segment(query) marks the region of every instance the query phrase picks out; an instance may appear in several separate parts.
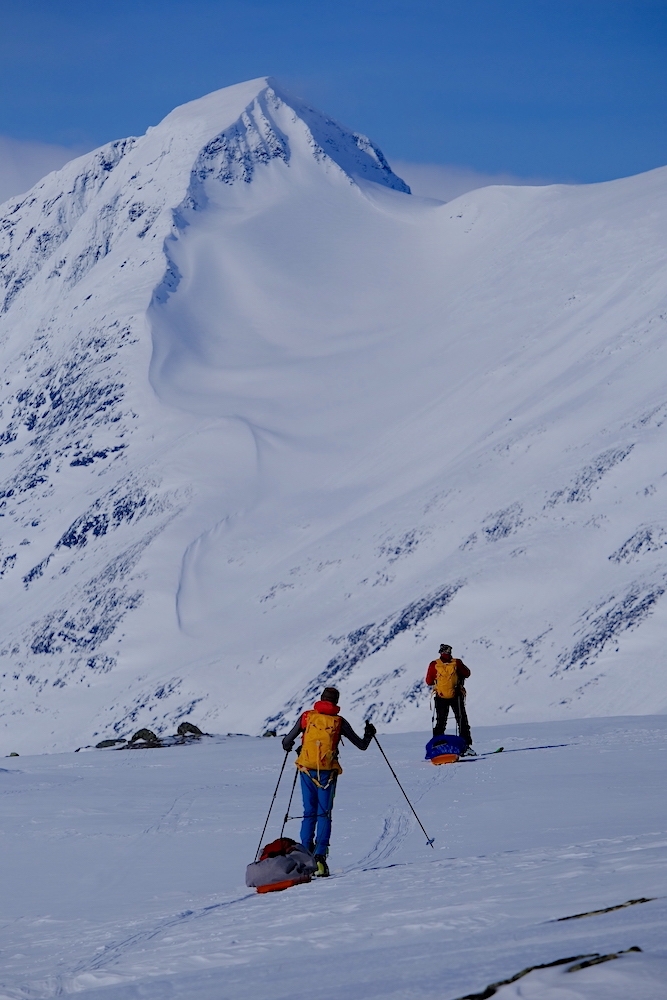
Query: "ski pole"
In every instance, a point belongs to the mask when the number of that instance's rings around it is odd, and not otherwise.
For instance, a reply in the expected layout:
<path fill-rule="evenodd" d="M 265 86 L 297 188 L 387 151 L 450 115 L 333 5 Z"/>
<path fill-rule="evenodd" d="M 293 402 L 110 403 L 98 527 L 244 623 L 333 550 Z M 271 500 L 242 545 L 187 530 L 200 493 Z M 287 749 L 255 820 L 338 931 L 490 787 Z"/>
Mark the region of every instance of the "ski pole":
<path fill-rule="evenodd" d="M 376 735 L 374 737 L 375 741 L 391 772 L 417 821 L 427 839 L 427 845 L 431 846 L 433 850 L 434 838 L 429 838 L 428 834 L 424 827 L 397 776 L 378 740 Z"/>
<path fill-rule="evenodd" d="M 286 823 L 290 817 L 289 816 L 289 812 L 291 805 L 295 789 L 298 773 L 298 771 L 295 767 L 295 771 L 293 783 L 282 826 L 280 835 L 281 839 L 283 836 Z"/>
<path fill-rule="evenodd" d="M 255 862 L 259 856 L 263 839 L 269 820 L 270 815 L 275 801 L 279 786 L 289 753 L 289 751 L 286 751 L 276 786 L 273 795 L 262 832 L 260 838 L 256 853 Z"/>

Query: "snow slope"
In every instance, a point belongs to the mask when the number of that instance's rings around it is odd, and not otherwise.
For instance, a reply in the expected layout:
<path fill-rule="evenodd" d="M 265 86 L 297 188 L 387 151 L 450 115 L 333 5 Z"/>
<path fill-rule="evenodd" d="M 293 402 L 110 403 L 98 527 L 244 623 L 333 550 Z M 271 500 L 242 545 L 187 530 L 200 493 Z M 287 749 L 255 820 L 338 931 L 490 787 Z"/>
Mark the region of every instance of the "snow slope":
<path fill-rule="evenodd" d="M 535 966 L 571 959 L 564 964 L 532 972 L 494 994 L 501 1000 L 661 1000 L 666 985 L 667 831 L 664 798 L 667 720 L 662 716 L 526 724 L 479 730 L 479 749 L 506 748 L 504 753 L 437 768 L 421 760 L 427 733 L 391 734 L 381 740 L 436 846 L 429 849 L 375 745 L 364 754 L 345 746 L 335 808 L 330 862 L 335 876 L 264 897 L 244 887 L 245 867 L 253 855 L 283 755 L 278 740 L 216 737 L 199 745 L 154 750 L 110 751 L 11 758 L 0 769 L 0 880 L 0 997 L 4 1000 L 32 1000 L 72 994 L 98 1000 L 224 1000 L 355 997 L 361 1000 L 457 1000 Z M 282 784 L 267 839 L 278 835 L 291 780 L 291 763 Z M 595 955 L 619 958 L 576 969 Z M 286 832 L 298 837 L 299 821 L 289 821 Z"/>
<path fill-rule="evenodd" d="M 72 163 L 2 210 L 2 453 L 0 587 L 4 621 L 0 675 L 6 748 L 64 748 L 145 725 L 162 730 L 187 716 L 209 729 L 255 732 L 289 723 L 327 680 L 340 685 L 354 721 L 371 716 L 383 730 L 422 727 L 429 707 L 421 678 L 440 641 L 449 641 L 473 669 L 469 704 L 473 723 L 667 710 L 658 649 L 664 631 L 667 527 L 665 500 L 667 170 L 591 187 L 486 188 L 445 205 L 411 196 L 374 145 L 260 79 L 218 92 L 176 110 L 143 138 L 120 141 Z"/>

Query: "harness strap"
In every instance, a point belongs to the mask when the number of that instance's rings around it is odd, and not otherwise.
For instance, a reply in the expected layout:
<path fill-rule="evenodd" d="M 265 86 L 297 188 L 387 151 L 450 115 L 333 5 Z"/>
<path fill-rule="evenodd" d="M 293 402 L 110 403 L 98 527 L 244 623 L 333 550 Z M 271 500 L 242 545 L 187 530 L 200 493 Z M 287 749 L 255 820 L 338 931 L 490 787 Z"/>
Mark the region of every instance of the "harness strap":
<path fill-rule="evenodd" d="M 332 769 L 328 780 L 324 786 L 320 781 L 320 771 L 318 766 L 317 773 L 317 778 L 313 777 L 308 768 L 299 764 L 297 759 L 296 765 L 297 769 L 308 776 L 311 781 L 319 788 L 322 790 L 328 789 L 337 776 L 337 772 Z"/>

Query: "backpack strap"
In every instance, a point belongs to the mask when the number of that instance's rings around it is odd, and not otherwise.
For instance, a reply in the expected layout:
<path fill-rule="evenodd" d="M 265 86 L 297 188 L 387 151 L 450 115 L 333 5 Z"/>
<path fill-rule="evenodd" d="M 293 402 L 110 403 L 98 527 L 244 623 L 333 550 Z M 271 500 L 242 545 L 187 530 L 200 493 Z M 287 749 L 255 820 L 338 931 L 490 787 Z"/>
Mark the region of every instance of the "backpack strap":
<path fill-rule="evenodd" d="M 318 769 L 316 778 L 312 773 L 311 775 L 311 769 L 299 764 L 298 759 L 297 758 L 296 765 L 297 769 L 307 776 L 319 789 L 324 790 L 328 789 L 339 773 L 334 768 L 330 771 L 328 780 L 326 784 L 322 784 L 319 779 L 320 777 L 320 773 Z"/>

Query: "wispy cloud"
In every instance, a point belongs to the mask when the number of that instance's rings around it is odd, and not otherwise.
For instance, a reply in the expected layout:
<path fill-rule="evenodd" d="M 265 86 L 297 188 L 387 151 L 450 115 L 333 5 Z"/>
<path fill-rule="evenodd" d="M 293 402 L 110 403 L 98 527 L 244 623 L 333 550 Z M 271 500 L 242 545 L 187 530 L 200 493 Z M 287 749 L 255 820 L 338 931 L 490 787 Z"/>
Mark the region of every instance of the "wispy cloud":
<path fill-rule="evenodd" d="M 391 165 L 393 170 L 406 181 L 415 195 L 434 198 L 444 201 L 449 201 L 469 191 L 492 185 L 519 185 L 523 186 L 544 185 L 558 182 L 555 178 L 535 177 L 520 177 L 508 173 L 490 174 L 483 173 L 470 168 L 452 165 L 416 163 L 405 161 L 392 161 Z"/>
<path fill-rule="evenodd" d="M 0 203 L 31 188 L 36 182 L 51 171 L 58 169 L 71 159 L 81 154 L 84 150 L 36 142 L 23 141 L 0 135 Z"/>

